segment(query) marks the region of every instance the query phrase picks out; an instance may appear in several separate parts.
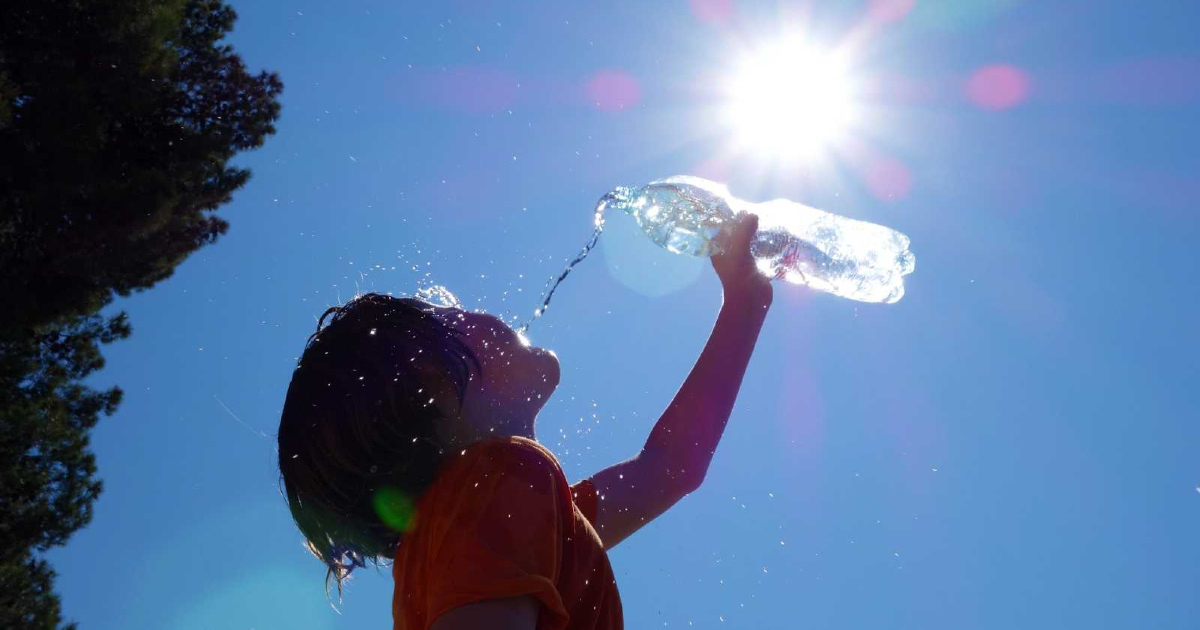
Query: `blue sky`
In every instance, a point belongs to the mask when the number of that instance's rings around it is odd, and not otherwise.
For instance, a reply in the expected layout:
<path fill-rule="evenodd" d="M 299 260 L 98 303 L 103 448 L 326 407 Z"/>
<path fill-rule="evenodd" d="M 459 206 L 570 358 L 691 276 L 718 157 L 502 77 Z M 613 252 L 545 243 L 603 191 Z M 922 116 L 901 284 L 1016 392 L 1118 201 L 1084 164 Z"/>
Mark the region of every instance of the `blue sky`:
<path fill-rule="evenodd" d="M 611 187 L 688 172 L 721 179 L 745 199 L 788 198 L 906 232 L 918 260 L 903 300 L 893 305 L 859 304 L 781 284 L 732 419 L 703 488 L 611 553 L 630 628 L 1191 628 L 1200 617 L 1200 463 L 1194 407 L 1198 344 L 1194 247 L 1200 226 L 1200 52 L 1194 3 L 1001 0 L 789 3 L 703 0 L 658 3 L 233 1 L 241 17 L 231 41 L 252 67 L 278 70 L 287 84 L 277 136 L 241 160 L 255 176 L 222 213 L 233 225 L 225 239 L 187 259 L 170 281 L 114 305 L 131 313 L 135 335 L 107 350 L 108 365 L 92 382 L 127 391 L 119 413 L 101 422 L 92 440 L 106 487 L 91 525 L 53 554 L 67 615 L 89 628 L 366 628 L 390 624 L 390 574 L 360 572 L 337 615 L 323 598 L 321 566 L 305 553 L 278 490 L 273 435 L 292 367 L 321 310 L 364 290 L 410 292 L 429 281 L 449 286 L 469 306 L 523 318 L 535 307 L 545 282 L 587 240 L 594 201 Z M 656 250 L 624 217 L 613 217 L 597 254 L 579 267 L 530 336 L 563 360 L 563 383 L 539 419 L 538 432 L 574 481 L 635 452 L 705 342 L 722 298 L 708 263 Z M 716 91 L 732 59 L 785 26 L 835 46 L 855 40 L 855 74 L 868 85 L 863 126 L 821 162 L 779 164 L 770 155 L 734 150 Z"/>

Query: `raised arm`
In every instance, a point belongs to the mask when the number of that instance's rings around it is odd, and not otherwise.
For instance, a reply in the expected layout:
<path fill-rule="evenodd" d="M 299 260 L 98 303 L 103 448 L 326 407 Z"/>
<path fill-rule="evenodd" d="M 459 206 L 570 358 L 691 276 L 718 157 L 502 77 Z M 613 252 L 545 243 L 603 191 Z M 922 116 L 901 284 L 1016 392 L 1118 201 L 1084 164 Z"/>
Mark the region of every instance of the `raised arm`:
<path fill-rule="evenodd" d="M 684 496 L 701 485 L 733 407 L 746 369 L 772 298 L 772 288 L 768 280 L 757 271 L 749 251 L 749 243 L 757 227 L 757 219 L 752 216 L 741 222 L 725 245 L 726 253 L 713 257 L 713 265 L 722 281 L 724 301 L 708 342 L 680 389 L 653 428 L 643 448 L 635 457 L 593 474 L 592 480 L 600 497 L 595 526 L 606 548 L 611 548 L 668 509 Z"/>

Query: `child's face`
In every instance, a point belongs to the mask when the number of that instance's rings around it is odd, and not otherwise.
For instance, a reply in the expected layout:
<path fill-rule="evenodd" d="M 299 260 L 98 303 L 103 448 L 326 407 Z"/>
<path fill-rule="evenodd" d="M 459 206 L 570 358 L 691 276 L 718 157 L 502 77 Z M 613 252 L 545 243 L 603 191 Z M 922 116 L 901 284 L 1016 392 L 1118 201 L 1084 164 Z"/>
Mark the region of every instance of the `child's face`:
<path fill-rule="evenodd" d="M 533 346 L 522 336 L 494 315 L 464 311 L 458 308 L 424 305 L 433 310 L 449 324 L 464 333 L 463 341 L 474 353 L 482 366 L 482 378 L 473 378 L 460 410 L 461 426 L 456 428 L 454 438 L 472 441 L 492 436 L 517 435 L 534 438 L 534 421 L 537 414 L 558 385 L 560 374 L 559 362 L 553 352 Z"/>

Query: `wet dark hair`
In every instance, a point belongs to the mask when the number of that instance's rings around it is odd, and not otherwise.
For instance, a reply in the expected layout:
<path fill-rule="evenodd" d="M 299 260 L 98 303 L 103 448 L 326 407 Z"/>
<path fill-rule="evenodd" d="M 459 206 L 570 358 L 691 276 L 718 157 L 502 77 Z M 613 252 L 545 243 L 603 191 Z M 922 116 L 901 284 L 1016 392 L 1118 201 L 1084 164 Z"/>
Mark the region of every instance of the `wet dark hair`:
<path fill-rule="evenodd" d="M 461 405 L 469 382 L 481 372 L 479 360 L 462 340 L 462 334 L 427 303 L 370 292 L 326 311 L 320 318 L 293 373 L 282 411 L 278 435 L 279 465 L 285 498 L 310 551 L 327 565 L 326 589 L 332 576 L 341 592 L 342 581 L 355 568 L 393 558 L 404 532 L 411 526 L 415 504 L 436 476 L 447 451 L 436 436 L 436 424 L 447 415 L 432 402 L 437 392 L 453 388 Z"/>

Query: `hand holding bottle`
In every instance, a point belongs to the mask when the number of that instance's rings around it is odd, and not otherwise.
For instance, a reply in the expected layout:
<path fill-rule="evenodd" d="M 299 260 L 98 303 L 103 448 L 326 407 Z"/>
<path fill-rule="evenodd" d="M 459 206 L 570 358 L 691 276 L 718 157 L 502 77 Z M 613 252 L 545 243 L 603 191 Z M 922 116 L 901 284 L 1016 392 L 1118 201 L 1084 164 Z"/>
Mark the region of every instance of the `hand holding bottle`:
<path fill-rule="evenodd" d="M 751 245 L 758 229 L 758 216 L 751 214 L 740 214 L 735 219 L 736 223 L 733 227 L 720 233 L 714 240 L 716 254 L 711 257 L 713 267 L 722 283 L 726 298 L 726 303 L 733 301 L 740 302 L 759 307 L 769 306 L 774 295 L 770 279 L 759 270 L 751 250 Z"/>

